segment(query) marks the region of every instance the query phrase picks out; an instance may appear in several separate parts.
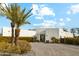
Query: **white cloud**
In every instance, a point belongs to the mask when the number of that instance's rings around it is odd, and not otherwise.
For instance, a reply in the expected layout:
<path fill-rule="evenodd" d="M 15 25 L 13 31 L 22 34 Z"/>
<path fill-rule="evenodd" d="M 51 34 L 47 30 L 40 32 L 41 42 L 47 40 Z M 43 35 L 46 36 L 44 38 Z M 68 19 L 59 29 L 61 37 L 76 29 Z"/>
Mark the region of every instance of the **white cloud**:
<path fill-rule="evenodd" d="M 58 20 L 62 21 L 65 19 L 61 18 Z"/>
<path fill-rule="evenodd" d="M 33 16 L 34 15 L 38 15 L 38 13 L 39 9 L 37 4 L 32 4 L 33 11 L 32 9 Z"/>
<path fill-rule="evenodd" d="M 35 17 L 35 19 L 43 20 L 43 17 L 42 16 L 39 16 Z"/>
<path fill-rule="evenodd" d="M 44 20 L 43 22 L 38 24 L 34 24 L 34 26 L 39 26 L 44 28 L 55 27 L 57 23 L 56 21 L 50 20 Z"/>
<path fill-rule="evenodd" d="M 71 11 L 67 11 L 67 14 L 70 15 L 71 13 Z"/>
<path fill-rule="evenodd" d="M 41 26 L 41 23 L 37 24 L 33 24 L 33 26 Z"/>
<path fill-rule="evenodd" d="M 65 26 L 65 23 L 64 22 L 60 22 L 59 25 L 61 26 Z"/>
<path fill-rule="evenodd" d="M 71 19 L 67 17 L 66 19 L 67 21 L 71 21 Z"/>
<path fill-rule="evenodd" d="M 32 25 L 34 26 L 46 28 L 52 28 L 59 27 L 63 27 L 67 25 L 65 21 L 61 20 L 63 21 L 59 22 L 55 20 L 44 20 L 43 22 L 36 24 Z M 67 22 L 71 21 L 71 19 L 67 17 L 66 16 L 66 21 L 69 21 Z"/>
<path fill-rule="evenodd" d="M 43 4 L 39 6 L 41 7 L 41 8 L 46 6 Z"/>
<path fill-rule="evenodd" d="M 53 10 L 53 9 L 50 8 L 45 6 L 45 5 L 33 4 L 32 3 L 32 8 L 33 8 L 32 12 L 36 19 L 40 19 L 45 18 L 43 16 L 47 15 L 48 16 L 53 15 L 51 16 L 55 16 L 55 14 Z M 39 17 L 38 18 L 38 16 L 39 16 Z"/>
<path fill-rule="evenodd" d="M 46 15 L 51 15 L 55 16 L 55 12 L 54 14 L 53 10 L 51 10 L 51 9 L 47 7 L 42 7 L 44 8 L 41 8 L 39 13 L 41 13 L 39 14 L 43 16 Z"/>
<path fill-rule="evenodd" d="M 71 6 L 69 11 L 67 11 L 67 14 L 74 14 L 79 13 L 79 4 L 76 4 Z"/>
<path fill-rule="evenodd" d="M 32 4 L 33 11 L 34 10 L 38 10 L 39 9 L 37 4 Z"/>

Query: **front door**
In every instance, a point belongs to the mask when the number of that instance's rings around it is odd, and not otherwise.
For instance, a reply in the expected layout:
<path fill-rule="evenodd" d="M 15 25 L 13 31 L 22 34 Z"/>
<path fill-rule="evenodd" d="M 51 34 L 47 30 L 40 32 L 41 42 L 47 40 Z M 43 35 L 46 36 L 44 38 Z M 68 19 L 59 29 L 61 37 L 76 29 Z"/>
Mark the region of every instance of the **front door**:
<path fill-rule="evenodd" d="M 45 34 L 40 34 L 40 40 L 41 42 L 45 42 Z"/>

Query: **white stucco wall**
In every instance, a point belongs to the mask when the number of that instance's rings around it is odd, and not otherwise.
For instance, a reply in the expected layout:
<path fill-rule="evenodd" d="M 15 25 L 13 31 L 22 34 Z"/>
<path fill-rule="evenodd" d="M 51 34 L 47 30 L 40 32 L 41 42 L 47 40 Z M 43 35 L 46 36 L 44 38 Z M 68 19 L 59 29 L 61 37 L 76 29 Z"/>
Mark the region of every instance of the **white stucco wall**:
<path fill-rule="evenodd" d="M 20 37 L 33 37 L 36 33 L 36 31 L 28 30 L 20 30 Z M 2 35 L 3 36 L 11 36 L 11 28 L 3 28 L 2 32 L 3 30 Z"/>
<path fill-rule="evenodd" d="M 46 32 L 46 40 L 49 40 L 51 43 L 51 39 L 52 37 L 59 38 L 59 29 L 55 28 L 51 29 L 47 29 Z"/>
<path fill-rule="evenodd" d="M 45 32 L 44 33 L 45 29 L 46 28 L 37 28 L 36 31 L 36 35 L 35 35 L 37 38 L 37 40 L 40 40 L 40 34 L 44 34 Z"/>
<path fill-rule="evenodd" d="M 40 34 L 45 34 L 45 41 L 48 40 L 51 42 L 51 38 L 54 37 L 58 39 L 61 37 L 63 38 L 68 37 L 73 37 L 73 34 L 72 33 L 63 31 L 63 29 L 57 28 L 40 28 L 35 31 L 37 32 L 36 35 L 38 40 L 40 40 Z"/>
<path fill-rule="evenodd" d="M 6 28 L 5 26 L 2 30 L 2 36 L 11 36 L 11 28 Z"/>
<path fill-rule="evenodd" d="M 27 30 L 21 30 L 20 33 L 20 37 L 31 37 L 35 36 L 36 32 L 37 31 Z"/>

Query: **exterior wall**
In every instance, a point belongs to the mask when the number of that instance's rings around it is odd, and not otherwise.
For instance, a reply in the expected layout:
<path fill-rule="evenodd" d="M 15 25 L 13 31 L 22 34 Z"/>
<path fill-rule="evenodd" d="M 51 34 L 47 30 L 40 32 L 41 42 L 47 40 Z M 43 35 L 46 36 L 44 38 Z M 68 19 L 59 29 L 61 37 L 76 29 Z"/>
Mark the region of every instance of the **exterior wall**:
<path fill-rule="evenodd" d="M 36 29 L 36 35 L 34 35 L 38 38 L 36 39 L 40 41 L 40 34 L 45 34 L 44 30 L 45 32 L 45 29 L 43 28 L 40 28 Z"/>
<path fill-rule="evenodd" d="M 20 33 L 20 37 L 31 37 L 35 36 L 36 32 L 37 31 L 27 30 L 21 30 Z"/>
<path fill-rule="evenodd" d="M 2 31 L 2 36 L 11 36 L 11 28 L 3 28 Z"/>
<path fill-rule="evenodd" d="M 58 39 L 62 37 L 62 38 L 67 37 L 73 37 L 73 34 L 72 33 L 63 31 L 63 29 L 55 28 L 39 28 L 35 30 L 21 30 L 20 33 L 20 37 L 32 37 L 36 36 L 38 38 L 36 39 L 40 41 L 40 34 L 45 34 L 45 41 L 48 40 L 51 42 L 51 38 L 54 37 Z M 11 28 L 3 28 L 2 36 L 11 36 Z"/>
<path fill-rule="evenodd" d="M 28 30 L 20 30 L 20 37 L 33 37 L 36 33 L 36 31 Z M 3 36 L 11 36 L 11 28 L 3 28 L 2 32 L 3 30 L 2 35 Z"/>
<path fill-rule="evenodd" d="M 63 31 L 63 29 L 59 29 L 59 37 L 62 38 L 69 37 L 73 37 L 73 34 L 72 33 Z"/>
<path fill-rule="evenodd" d="M 59 38 L 59 29 L 58 28 L 54 28 L 52 29 L 48 29 L 46 30 L 46 34 L 45 34 L 46 36 L 46 40 L 50 40 L 48 41 L 51 42 L 51 39 L 52 37 Z"/>
<path fill-rule="evenodd" d="M 40 39 L 40 34 L 45 34 L 45 41 L 48 40 L 50 41 L 48 42 L 51 42 L 51 38 L 54 37 L 58 39 L 61 38 L 69 37 L 73 37 L 73 34 L 69 32 L 65 32 L 63 29 L 55 28 L 39 28 L 41 29 L 37 29 L 36 32 L 37 32 L 36 36 L 39 41 Z"/>

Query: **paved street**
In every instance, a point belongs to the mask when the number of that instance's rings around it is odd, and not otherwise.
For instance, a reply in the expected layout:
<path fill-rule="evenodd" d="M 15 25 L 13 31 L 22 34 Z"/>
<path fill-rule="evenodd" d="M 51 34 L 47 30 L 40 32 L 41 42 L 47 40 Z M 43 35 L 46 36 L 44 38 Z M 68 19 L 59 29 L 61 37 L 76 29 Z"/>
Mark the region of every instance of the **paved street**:
<path fill-rule="evenodd" d="M 79 56 L 79 46 L 72 45 L 62 44 L 58 44 L 44 43 L 31 43 L 32 47 L 33 52 L 32 50 L 33 54 L 30 55 L 39 56 Z"/>

